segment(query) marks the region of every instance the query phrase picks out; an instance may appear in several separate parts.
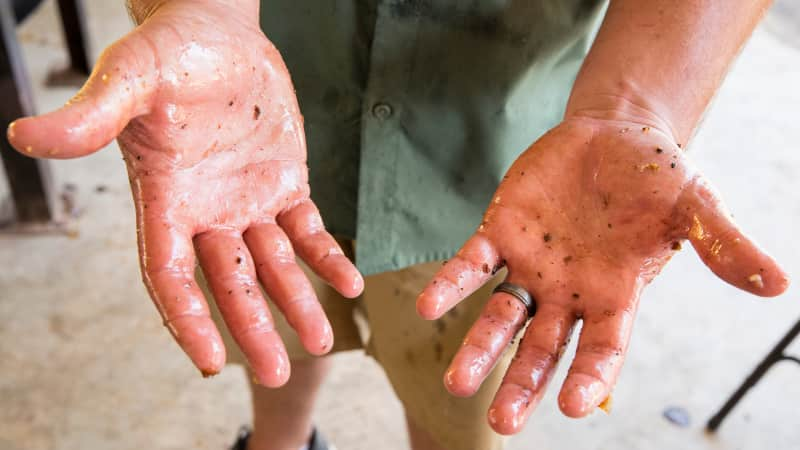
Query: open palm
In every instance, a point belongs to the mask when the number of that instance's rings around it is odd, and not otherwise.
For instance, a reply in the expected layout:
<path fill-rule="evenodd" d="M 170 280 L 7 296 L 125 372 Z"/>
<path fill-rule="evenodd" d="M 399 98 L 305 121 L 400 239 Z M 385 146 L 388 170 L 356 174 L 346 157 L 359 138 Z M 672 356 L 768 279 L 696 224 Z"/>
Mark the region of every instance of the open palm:
<path fill-rule="evenodd" d="M 9 139 L 16 148 L 37 157 L 70 158 L 93 153 L 117 136 L 128 168 L 136 211 L 140 258 L 144 281 L 164 320 L 179 344 L 204 374 L 217 373 L 225 363 L 225 350 L 194 277 L 196 252 L 221 313 L 260 382 L 269 386 L 282 385 L 290 375 L 287 355 L 260 290 L 258 280 L 295 329 L 306 348 L 313 354 L 325 354 L 332 346 L 333 337 L 330 326 L 310 284 L 295 260 L 295 252 L 346 297 L 358 296 L 363 288 L 363 279 L 324 228 L 317 209 L 309 198 L 304 132 L 290 77 L 276 48 L 263 36 L 256 19 L 210 2 L 188 8 L 178 0 L 164 5 L 139 27 L 106 50 L 82 91 L 60 111 L 17 121 L 9 130 Z"/>
<path fill-rule="evenodd" d="M 517 433 L 541 397 L 578 319 L 584 320 L 577 353 L 559 396 L 560 409 L 568 416 L 580 417 L 589 413 L 610 395 L 624 358 L 642 290 L 688 238 L 701 258 L 719 277 L 740 288 L 764 297 L 784 292 L 789 281 L 778 265 L 737 229 L 715 193 L 669 136 L 644 124 L 588 118 L 570 118 L 541 138 L 513 164 L 497 191 L 478 231 L 441 270 L 421 295 L 416 306 L 423 317 L 432 319 L 440 316 L 488 280 L 499 267 L 508 267 L 507 280 L 530 291 L 539 306 L 489 410 L 489 421 L 499 433 Z M 516 298 L 502 292 L 494 294 L 468 334 L 445 376 L 446 387 L 455 395 L 472 395 L 478 388 L 508 344 L 527 321 L 527 312 Z"/>

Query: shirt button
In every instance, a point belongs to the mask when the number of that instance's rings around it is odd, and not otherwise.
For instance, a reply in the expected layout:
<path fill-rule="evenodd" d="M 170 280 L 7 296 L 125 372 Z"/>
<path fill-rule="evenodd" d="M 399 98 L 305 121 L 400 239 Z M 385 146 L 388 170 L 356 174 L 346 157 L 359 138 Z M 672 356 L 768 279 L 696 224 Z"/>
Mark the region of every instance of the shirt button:
<path fill-rule="evenodd" d="M 389 118 L 393 113 L 393 109 L 389 104 L 383 103 L 378 103 L 373 106 L 372 111 L 373 116 L 380 120 L 384 120 Z"/>

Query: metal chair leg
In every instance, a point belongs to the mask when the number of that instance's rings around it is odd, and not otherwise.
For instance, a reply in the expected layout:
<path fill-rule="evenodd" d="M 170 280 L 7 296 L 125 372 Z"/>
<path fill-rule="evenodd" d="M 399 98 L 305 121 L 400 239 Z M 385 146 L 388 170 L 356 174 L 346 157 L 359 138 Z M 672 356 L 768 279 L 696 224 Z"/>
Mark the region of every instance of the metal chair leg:
<path fill-rule="evenodd" d="M 64 33 L 69 52 L 71 64 L 71 68 L 78 73 L 88 76 L 91 71 L 91 67 L 88 49 L 88 36 L 84 11 L 82 0 L 58 0 L 58 4 Z"/>
<path fill-rule="evenodd" d="M 772 366 L 781 361 L 791 361 L 800 364 L 800 358 L 788 355 L 784 353 L 786 349 L 800 333 L 800 319 L 757 366 L 732 395 L 715 415 L 711 417 L 706 426 L 706 430 L 710 432 L 715 432 L 719 427 L 723 421 L 731 411 L 751 388 L 756 385 Z"/>
<path fill-rule="evenodd" d="M 16 213 L 16 221 L 24 223 L 50 222 L 56 219 L 56 198 L 48 162 L 26 157 L 12 149 L 4 134 L 0 138 L 0 156 L 7 176 Z M 5 131 L 11 121 L 22 116 L 32 115 L 34 111 L 32 93 L 24 63 L 16 37 L 16 23 L 13 11 L 9 1 L 0 1 L 0 99 L 0 130 Z"/>

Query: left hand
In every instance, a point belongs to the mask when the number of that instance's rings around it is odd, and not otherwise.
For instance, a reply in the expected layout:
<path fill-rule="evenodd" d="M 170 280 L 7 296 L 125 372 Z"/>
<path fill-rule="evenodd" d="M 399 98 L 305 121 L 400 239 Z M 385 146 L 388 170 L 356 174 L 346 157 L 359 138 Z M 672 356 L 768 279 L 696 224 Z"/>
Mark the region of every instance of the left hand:
<path fill-rule="evenodd" d="M 426 319 L 437 319 L 488 280 L 499 267 L 508 267 L 508 281 L 526 288 L 539 306 L 490 408 L 489 423 L 502 434 L 518 433 L 542 396 L 578 319 L 584 323 L 574 361 L 560 392 L 559 405 L 564 414 L 573 418 L 587 415 L 610 395 L 623 362 L 642 289 L 655 277 L 687 237 L 709 269 L 730 284 L 760 296 L 776 296 L 788 287 L 788 278 L 778 265 L 737 228 L 716 194 L 669 135 L 645 123 L 572 116 L 543 137 L 517 159 L 498 188 L 481 225 L 454 258 L 447 262 L 419 297 L 416 309 Z M 445 385 L 452 394 L 466 397 L 475 393 L 511 340 L 527 323 L 527 313 L 520 301 L 504 292 L 493 294 L 445 374 Z"/>

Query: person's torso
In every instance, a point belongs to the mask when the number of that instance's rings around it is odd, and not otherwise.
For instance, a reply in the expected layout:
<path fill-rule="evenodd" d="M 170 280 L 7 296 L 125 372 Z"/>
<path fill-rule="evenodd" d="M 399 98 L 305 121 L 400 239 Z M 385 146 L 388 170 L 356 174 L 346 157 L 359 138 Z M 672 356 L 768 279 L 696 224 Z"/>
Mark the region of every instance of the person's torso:
<path fill-rule="evenodd" d="M 572 85 L 605 2 L 601 0 L 369 0 L 337 0 L 306 2 L 287 0 L 263 0 L 261 8 L 262 27 L 284 56 L 295 84 L 306 127 L 312 195 L 331 231 L 358 240 L 356 263 L 366 273 L 391 270 L 418 263 L 448 258 L 479 224 L 482 212 L 507 168 L 520 152 L 560 120 Z"/>

